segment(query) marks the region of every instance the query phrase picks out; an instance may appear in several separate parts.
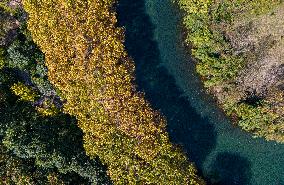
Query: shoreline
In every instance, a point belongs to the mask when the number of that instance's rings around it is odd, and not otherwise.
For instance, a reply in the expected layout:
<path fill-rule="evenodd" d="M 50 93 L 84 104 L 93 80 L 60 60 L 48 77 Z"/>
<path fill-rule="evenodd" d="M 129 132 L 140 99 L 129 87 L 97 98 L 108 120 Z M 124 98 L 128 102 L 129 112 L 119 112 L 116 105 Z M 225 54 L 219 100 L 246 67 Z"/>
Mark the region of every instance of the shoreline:
<path fill-rule="evenodd" d="M 243 71 L 247 70 L 246 55 L 237 56 L 230 53 L 227 54 L 223 57 L 219 57 L 211 56 L 213 51 L 220 53 L 225 51 L 226 47 L 216 50 L 218 45 L 222 45 L 228 43 L 228 49 L 232 49 L 229 43 L 226 41 L 220 41 L 218 36 L 215 40 L 214 34 L 209 25 L 210 36 L 199 35 L 202 29 L 207 29 L 207 25 L 210 23 L 205 21 L 202 23 L 205 25 L 194 29 L 201 29 L 196 31 L 190 37 L 190 26 L 186 26 L 183 21 L 185 17 L 188 19 L 193 19 L 192 22 L 196 19 L 195 16 L 199 16 L 198 12 L 194 17 L 188 17 L 192 15 L 184 11 L 176 1 L 173 7 L 178 11 L 181 16 L 178 27 L 180 27 L 182 40 L 182 44 L 188 52 L 195 69 L 196 74 L 198 75 L 207 94 L 212 96 L 216 104 L 231 121 L 233 126 L 241 128 L 246 133 L 252 134 L 256 137 L 264 138 L 268 141 L 275 141 L 283 144 L 281 132 L 274 128 L 274 123 L 281 131 L 281 123 L 278 121 L 276 125 L 275 119 L 282 115 L 272 111 L 267 111 L 267 108 L 272 102 L 255 105 L 249 102 L 253 92 L 248 91 L 244 91 L 244 87 L 241 85 L 236 83 L 242 75 Z M 209 45 L 201 45 L 202 41 L 204 42 L 207 38 Z M 194 47 L 193 46 L 194 43 L 190 43 L 189 39 L 199 43 Z M 194 56 L 191 52 L 192 48 L 196 47 Z M 208 16 L 205 12 L 202 16 Z M 188 5 L 190 9 L 192 5 Z M 264 97 L 263 101 L 267 101 Z M 226 76 L 229 74 L 233 76 Z M 194 28 L 197 25 L 193 25 Z M 198 62 L 200 59 L 202 62 Z M 260 115 L 263 118 L 259 118 Z"/>
<path fill-rule="evenodd" d="M 212 98 L 215 104 L 226 117 L 230 120 L 230 124 L 234 127 L 236 128 L 240 128 L 243 132 L 251 134 L 253 134 L 252 132 L 248 132 L 244 130 L 238 125 L 238 121 L 236 115 L 231 116 L 227 115 L 225 111 L 222 107 L 222 105 L 218 102 L 218 98 L 216 95 L 216 93 L 208 88 L 207 89 L 204 85 L 205 80 L 198 74 L 196 70 L 196 66 L 198 62 L 198 58 L 197 60 L 192 54 L 192 44 L 190 44 L 186 42 L 186 38 L 189 33 L 189 31 L 185 26 L 183 22 L 183 19 L 180 19 L 178 27 L 180 28 L 181 32 L 180 31 L 180 36 L 182 39 L 182 43 L 181 43 L 185 50 L 187 55 L 188 55 L 189 61 L 193 63 L 195 69 L 194 69 L 200 80 L 203 88 L 206 94 Z M 175 1 L 173 7 L 174 8 L 180 13 L 182 18 L 184 18 L 184 14 L 185 14 L 184 10 L 181 10 Z"/>
<path fill-rule="evenodd" d="M 165 67 L 168 74 L 173 77 L 165 81 L 165 74 L 155 74 L 156 88 L 146 91 L 146 95 L 151 95 L 157 91 L 159 92 L 154 102 L 159 102 L 158 104 L 154 104 L 166 117 L 168 121 L 168 130 L 173 142 L 182 145 L 184 150 L 202 173 L 204 177 L 210 181 L 212 172 L 219 174 L 221 185 L 228 184 L 233 184 L 232 179 L 239 179 L 240 184 L 245 185 L 260 184 L 258 185 L 275 184 L 278 179 L 282 179 L 283 163 L 283 152 L 284 146 L 272 141 L 266 141 L 262 138 L 252 138 L 251 134 L 242 130 L 238 127 L 234 127 L 213 100 L 212 95 L 207 93 L 196 72 L 193 63 L 183 45 L 180 28 L 181 19 L 180 12 L 175 10 L 172 0 L 165 1 L 163 0 L 146 0 L 146 13 L 150 18 L 151 23 L 146 26 L 154 29 L 148 31 L 152 37 L 148 37 L 141 43 L 148 43 L 149 38 L 152 44 L 157 44 L 158 51 L 154 49 L 159 61 L 158 66 Z M 142 57 L 141 63 L 148 62 L 139 72 L 147 76 L 147 67 L 153 68 L 152 61 L 157 65 L 156 59 L 148 61 Z M 151 81 L 143 81 L 142 89 L 151 85 Z M 164 91 L 164 86 L 169 86 L 166 84 L 172 84 L 169 90 Z M 143 33 L 145 24 L 141 22 L 141 33 Z M 136 43 L 136 39 L 134 39 L 132 44 Z M 265 163 L 269 160 L 269 164 Z M 230 166 L 234 166 L 233 170 Z M 134 25 L 139 24 L 134 22 Z"/>

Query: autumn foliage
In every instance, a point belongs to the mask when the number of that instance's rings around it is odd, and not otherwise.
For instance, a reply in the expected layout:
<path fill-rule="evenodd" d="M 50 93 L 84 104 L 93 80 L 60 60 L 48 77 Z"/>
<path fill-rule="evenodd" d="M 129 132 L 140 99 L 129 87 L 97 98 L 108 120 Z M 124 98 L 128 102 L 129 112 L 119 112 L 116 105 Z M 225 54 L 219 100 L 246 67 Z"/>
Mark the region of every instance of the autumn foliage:
<path fill-rule="evenodd" d="M 49 79 L 61 93 L 61 97 L 66 100 L 64 111 L 77 118 L 79 126 L 84 131 L 84 147 L 89 156 L 94 157 L 99 156 L 102 162 L 108 166 L 108 173 L 115 184 L 205 184 L 196 174 L 196 170 L 181 151 L 170 143 L 166 130 L 166 121 L 159 113 L 151 108 L 145 99 L 143 93 L 137 92 L 133 84 L 134 78 L 134 64 L 128 56 L 123 45 L 124 34 L 122 28 L 116 27 L 116 16 L 113 10 L 115 0 L 77 0 L 73 1 L 67 0 L 24 0 L 24 7 L 29 15 L 28 27 L 32 34 L 34 40 L 45 54 Z"/>

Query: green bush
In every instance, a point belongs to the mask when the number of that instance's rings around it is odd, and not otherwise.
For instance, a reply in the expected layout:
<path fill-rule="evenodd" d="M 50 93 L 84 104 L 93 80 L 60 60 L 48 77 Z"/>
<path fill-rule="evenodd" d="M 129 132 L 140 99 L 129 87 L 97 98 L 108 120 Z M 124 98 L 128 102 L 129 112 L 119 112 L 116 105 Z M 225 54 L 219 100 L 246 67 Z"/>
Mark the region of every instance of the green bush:
<path fill-rule="evenodd" d="M 0 48 L 0 71 L 6 64 L 5 50 L 2 48 Z"/>
<path fill-rule="evenodd" d="M 69 173 L 75 173 L 81 177 L 86 179 L 94 184 L 110 184 L 104 168 L 97 159 L 90 160 L 86 155 L 83 147 L 82 138 L 82 134 L 79 128 L 77 127 L 75 119 L 61 113 L 55 116 L 49 117 L 44 117 L 38 114 L 33 106 L 27 102 L 19 101 L 15 98 L 8 98 L 13 95 L 4 90 L 8 87 L 2 86 L 1 95 L 10 99 L 4 98 L 0 104 L 1 108 L 0 109 L 0 135 L 1 141 L 5 146 L 10 151 L 19 158 L 28 160 L 33 159 L 34 161 L 34 168 L 39 167 L 50 170 L 55 169 L 64 174 Z"/>
<path fill-rule="evenodd" d="M 16 95 L 20 97 L 19 99 L 24 101 L 28 101 L 33 102 L 38 98 L 38 94 L 30 87 L 20 82 L 19 82 L 15 84 L 11 87 L 12 92 Z"/>
<path fill-rule="evenodd" d="M 273 8 L 282 2 L 279 0 L 228 0 L 223 1 L 201 0 L 176 0 L 176 1 L 185 14 L 183 20 L 184 25 L 188 32 L 186 42 L 192 46 L 192 54 L 197 60 L 196 69 L 204 81 L 205 86 L 210 89 L 216 88 L 221 90 L 224 94 L 218 96 L 222 97 L 221 106 L 229 116 L 233 117 L 234 121 L 238 121 L 238 125 L 245 130 L 253 133 L 257 136 L 262 136 L 269 140 L 275 140 L 279 142 L 284 142 L 283 129 L 279 114 L 269 108 L 269 103 L 266 102 L 257 106 L 250 105 L 244 102 L 240 98 L 236 99 L 234 91 L 238 91 L 235 82 L 239 72 L 246 66 L 247 58 L 240 54 L 235 54 L 229 40 L 225 38 L 224 29 L 230 27 L 236 19 L 260 15 L 266 13 Z"/>

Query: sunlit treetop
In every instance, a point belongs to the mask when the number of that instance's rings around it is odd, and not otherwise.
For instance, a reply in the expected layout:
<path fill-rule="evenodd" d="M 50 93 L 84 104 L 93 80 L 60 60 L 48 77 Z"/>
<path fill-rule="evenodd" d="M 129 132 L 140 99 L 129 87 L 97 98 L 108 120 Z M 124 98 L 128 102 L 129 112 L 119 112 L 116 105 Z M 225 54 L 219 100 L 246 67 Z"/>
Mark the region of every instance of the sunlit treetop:
<path fill-rule="evenodd" d="M 127 56 L 123 44 L 124 36 L 123 29 L 116 27 L 116 16 L 113 10 L 115 1 L 111 0 L 76 1 L 58 0 L 24 0 L 24 7 L 29 15 L 28 27 L 32 34 L 34 40 L 45 54 L 48 71 L 49 79 L 61 93 L 66 102 L 64 106 L 64 111 L 76 117 L 84 134 L 84 147 L 89 156 L 94 157 L 99 156 L 102 162 L 108 166 L 108 173 L 115 184 L 204 184 L 202 180 L 196 176 L 196 171 L 193 166 L 182 152 L 171 144 L 165 131 L 166 121 L 158 112 L 153 110 L 145 99 L 143 93 L 137 92 L 133 84 L 134 78 L 134 64 Z"/>

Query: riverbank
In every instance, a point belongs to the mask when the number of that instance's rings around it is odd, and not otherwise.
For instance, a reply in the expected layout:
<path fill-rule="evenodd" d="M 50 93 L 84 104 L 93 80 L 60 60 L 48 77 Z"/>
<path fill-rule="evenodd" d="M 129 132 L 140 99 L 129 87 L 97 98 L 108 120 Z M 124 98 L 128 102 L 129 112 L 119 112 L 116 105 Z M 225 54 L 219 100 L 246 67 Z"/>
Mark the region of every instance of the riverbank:
<path fill-rule="evenodd" d="M 284 142 L 284 114 L 283 109 L 284 101 L 283 97 L 284 93 L 282 88 L 283 82 L 282 78 L 283 70 L 281 57 L 283 52 L 282 29 L 278 24 L 282 20 L 281 16 L 284 9 L 283 5 L 277 1 L 269 2 L 262 1 L 256 3 L 252 1 L 246 3 L 239 1 L 225 1 L 223 4 L 218 1 L 214 3 L 203 1 L 197 4 L 190 1 L 176 1 L 184 12 L 183 19 L 183 23 L 187 32 L 186 43 L 193 46 L 191 50 L 193 55 L 197 60 L 196 70 L 203 80 L 205 86 L 216 98 L 218 103 L 228 116 L 243 129 L 254 134 L 257 137 L 262 137 L 279 142 Z"/>

